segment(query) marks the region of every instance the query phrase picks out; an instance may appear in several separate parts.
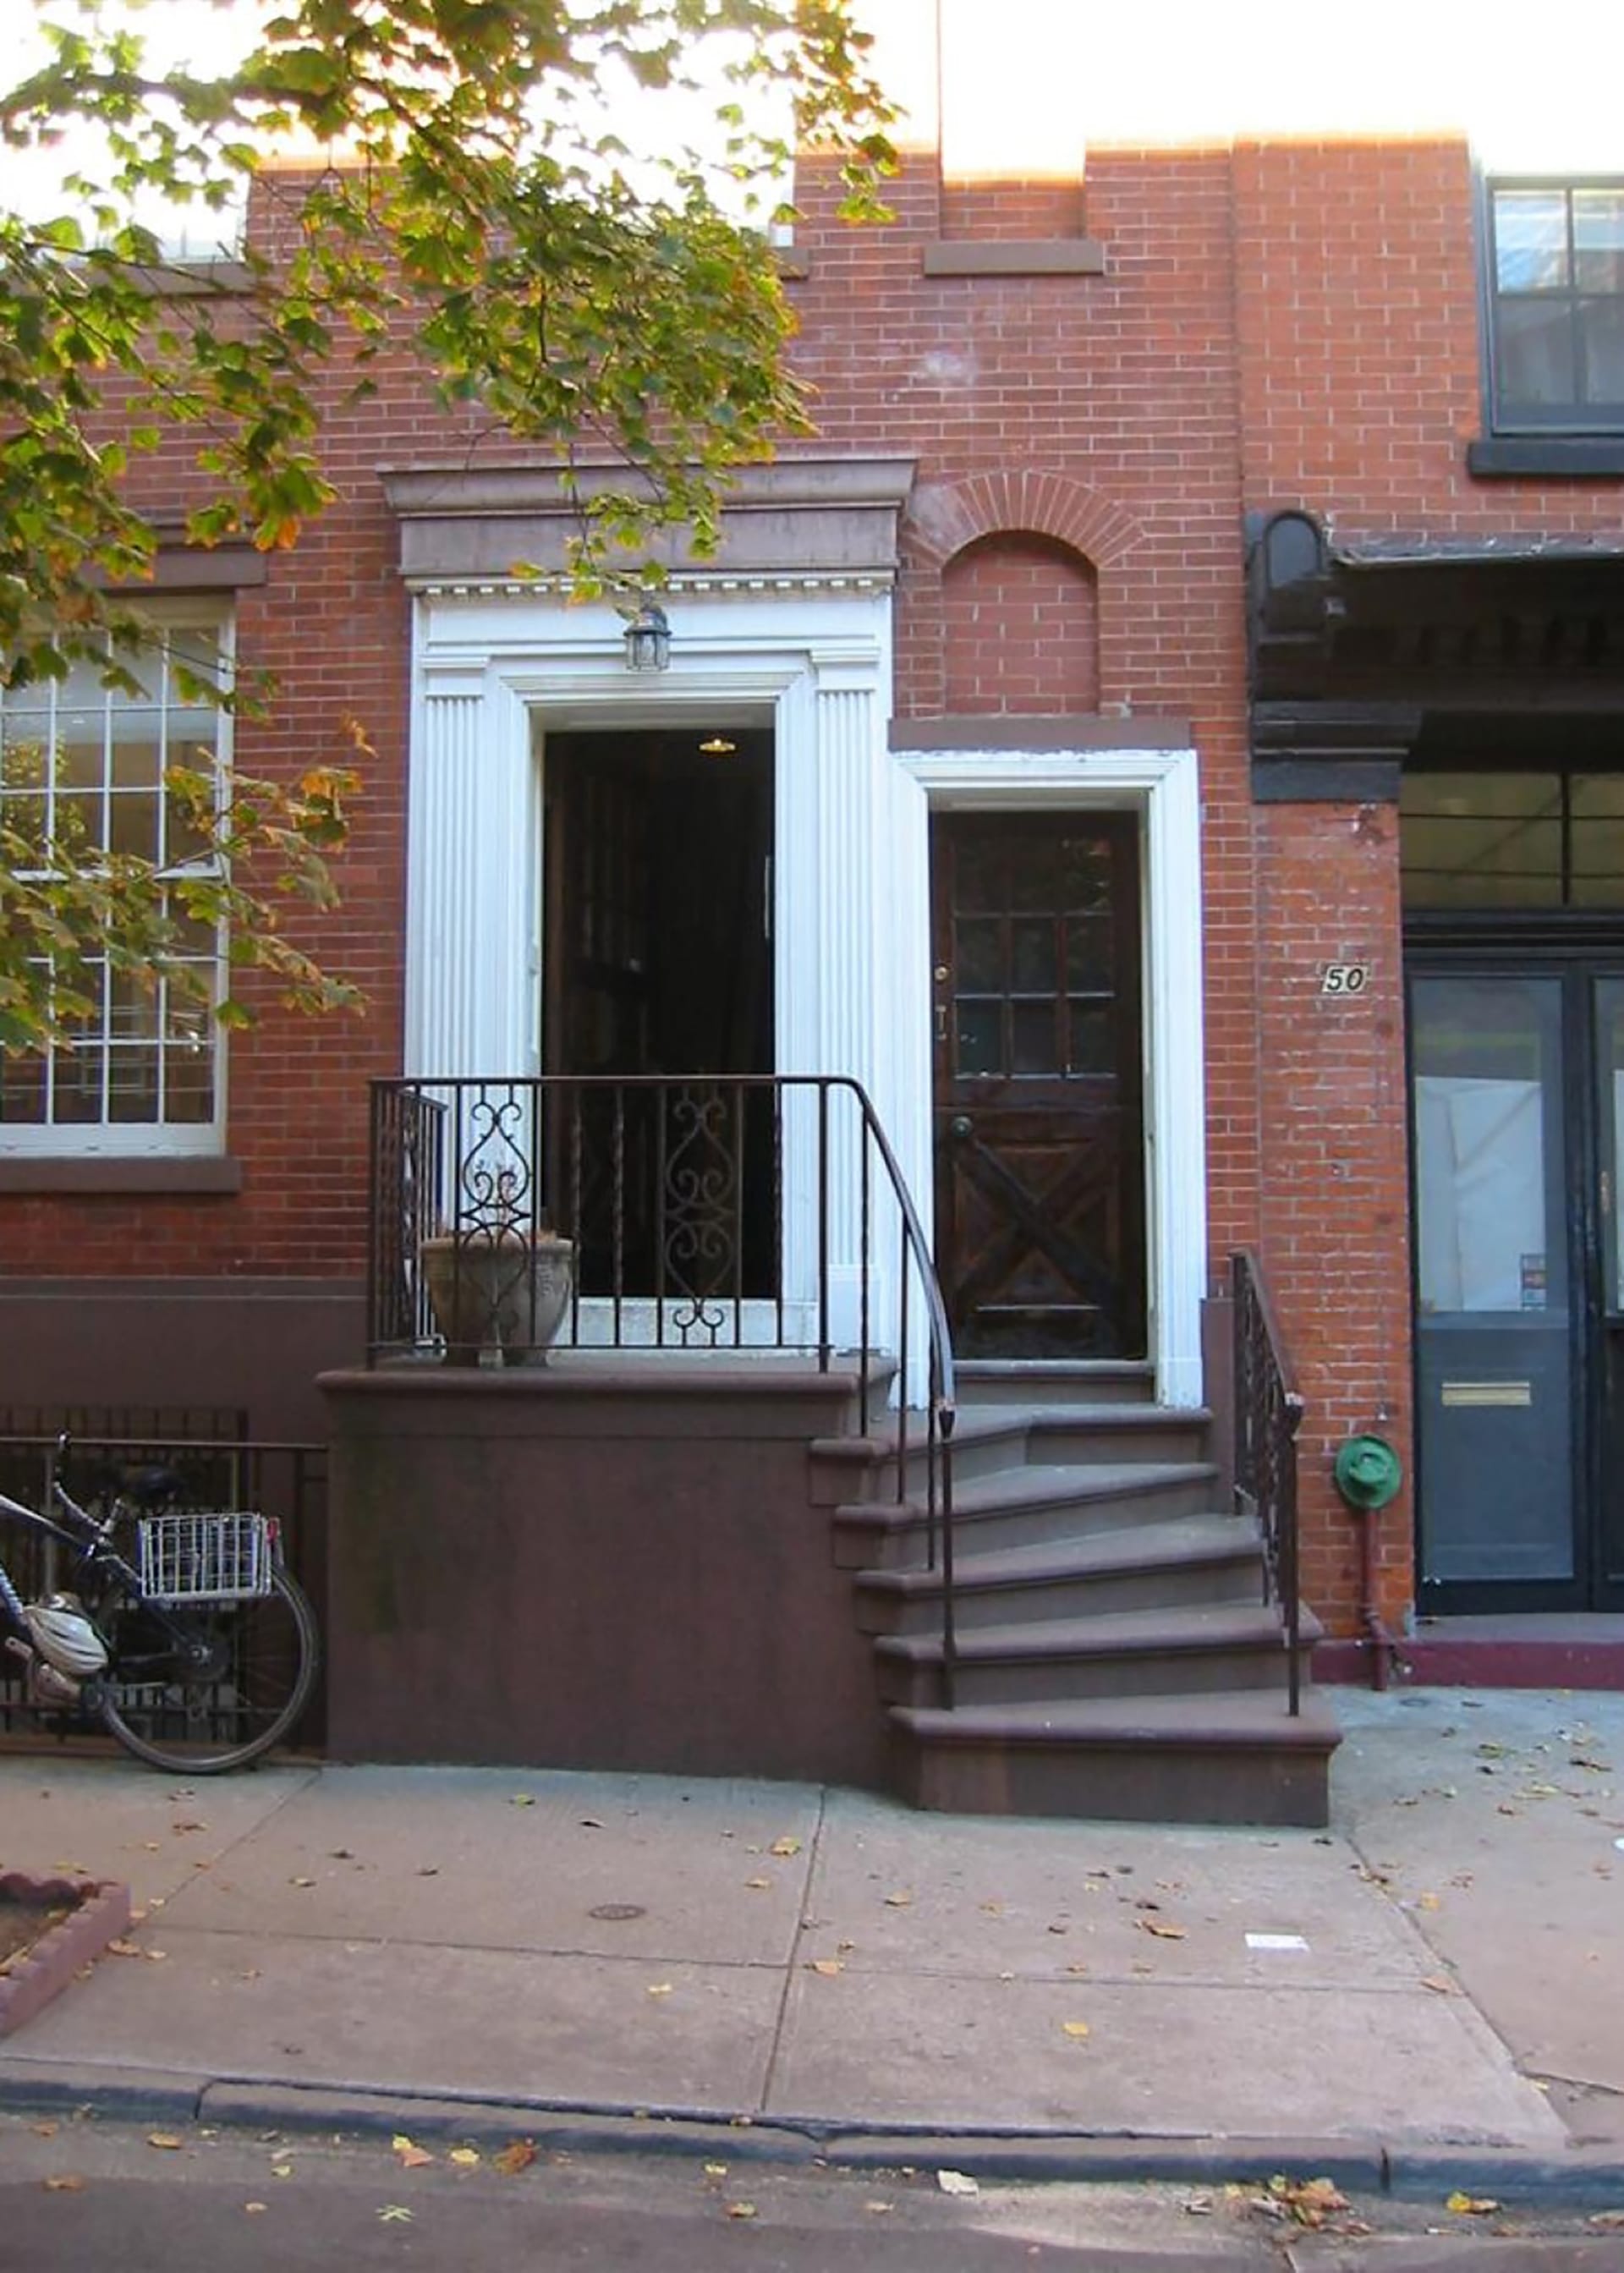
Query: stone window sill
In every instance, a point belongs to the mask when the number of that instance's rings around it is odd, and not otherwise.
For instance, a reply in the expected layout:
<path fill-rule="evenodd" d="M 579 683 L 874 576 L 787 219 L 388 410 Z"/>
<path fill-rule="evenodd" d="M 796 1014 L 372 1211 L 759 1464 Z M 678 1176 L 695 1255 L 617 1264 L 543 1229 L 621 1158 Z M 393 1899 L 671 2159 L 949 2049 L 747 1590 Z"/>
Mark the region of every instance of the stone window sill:
<path fill-rule="evenodd" d="M 1624 435 L 1555 436 L 1490 437 L 1469 442 L 1466 453 L 1467 472 L 1477 478 L 1591 479 L 1624 476 Z"/>
<path fill-rule="evenodd" d="M 0 1194 L 109 1196 L 230 1194 L 241 1191 L 243 1183 L 243 1163 L 236 1158 L 213 1156 L 134 1157 L 12 1156 L 0 1159 Z"/>

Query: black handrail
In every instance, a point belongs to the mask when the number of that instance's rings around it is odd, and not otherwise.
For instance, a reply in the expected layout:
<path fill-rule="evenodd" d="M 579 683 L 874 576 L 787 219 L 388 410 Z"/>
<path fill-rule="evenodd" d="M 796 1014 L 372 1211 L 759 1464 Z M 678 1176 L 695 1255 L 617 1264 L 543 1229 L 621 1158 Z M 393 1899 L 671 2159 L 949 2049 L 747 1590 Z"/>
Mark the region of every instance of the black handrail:
<path fill-rule="evenodd" d="M 956 1668 L 952 1452 L 956 1407 L 952 1337 L 928 1240 L 903 1173 L 865 1090 L 849 1076 L 689 1075 L 401 1077 L 372 1082 L 368 1302 L 368 1364 L 445 1352 L 467 1362 L 525 1361 L 548 1338 L 557 1348 L 811 1349 L 826 1373 L 835 1356 L 837 1277 L 856 1293 L 838 1327 L 855 1343 L 864 1434 L 871 1434 L 878 1358 L 894 1362 L 900 1381 L 893 1456 L 896 1500 L 907 1499 L 910 1477 L 909 1394 L 915 1305 L 922 1310 L 927 1342 L 923 1453 L 928 1561 L 942 1581 L 943 1701 L 952 1707 Z M 542 1317 L 535 1281 L 519 1257 L 550 1238 L 570 1242 L 568 1305 L 555 1328 Z M 431 1242 L 444 1310 L 477 1283 L 504 1285 L 447 1334 L 436 1325 L 426 1248 Z M 890 1314 L 875 1315 L 886 1194 L 901 1228 Z"/>
<path fill-rule="evenodd" d="M 1234 1368 L 1234 1494 L 1238 1511 L 1251 1515 L 1260 1527 L 1264 1553 L 1266 1598 L 1276 1602 L 1282 1613 L 1288 1669 L 1288 1711 L 1294 1717 L 1300 1712 L 1300 1614 L 1297 1436 L 1306 1412 L 1256 1255 L 1242 1249 L 1231 1257 Z"/>

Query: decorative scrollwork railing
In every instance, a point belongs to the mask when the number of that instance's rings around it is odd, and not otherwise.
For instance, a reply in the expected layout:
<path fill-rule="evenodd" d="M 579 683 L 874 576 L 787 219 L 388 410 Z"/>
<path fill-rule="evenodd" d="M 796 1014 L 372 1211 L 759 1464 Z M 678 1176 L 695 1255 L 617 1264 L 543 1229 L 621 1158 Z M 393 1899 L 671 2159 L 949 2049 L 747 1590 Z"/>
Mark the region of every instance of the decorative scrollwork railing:
<path fill-rule="evenodd" d="M 1294 1717 L 1300 1710 L 1300 1608 L 1296 1439 L 1306 1407 L 1296 1384 L 1256 1256 L 1243 1249 L 1231 1260 L 1234 1349 L 1234 1489 L 1237 1509 L 1257 1520 L 1263 1542 L 1267 1594 L 1280 1606 L 1287 1658 L 1288 1710 Z"/>

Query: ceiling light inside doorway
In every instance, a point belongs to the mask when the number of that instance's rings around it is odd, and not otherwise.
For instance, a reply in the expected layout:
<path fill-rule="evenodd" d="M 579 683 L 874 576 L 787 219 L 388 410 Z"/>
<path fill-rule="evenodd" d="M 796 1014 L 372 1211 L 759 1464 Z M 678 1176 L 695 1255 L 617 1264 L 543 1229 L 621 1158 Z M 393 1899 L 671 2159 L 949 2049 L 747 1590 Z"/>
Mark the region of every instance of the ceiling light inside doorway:
<path fill-rule="evenodd" d="M 738 746 L 735 742 L 721 735 L 715 735 L 698 745 L 701 754 L 712 756 L 723 756 L 735 754 Z"/>

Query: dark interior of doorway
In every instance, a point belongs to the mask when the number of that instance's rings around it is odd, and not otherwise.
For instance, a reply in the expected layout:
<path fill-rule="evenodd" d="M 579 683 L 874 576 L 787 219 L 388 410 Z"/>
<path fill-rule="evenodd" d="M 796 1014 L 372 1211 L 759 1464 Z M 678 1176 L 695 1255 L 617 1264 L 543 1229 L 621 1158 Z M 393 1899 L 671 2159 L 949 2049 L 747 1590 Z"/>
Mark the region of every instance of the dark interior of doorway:
<path fill-rule="evenodd" d="M 770 1091 L 729 1087 L 729 1079 L 774 1070 L 772 941 L 773 738 L 770 731 L 703 724 L 674 729 L 551 734 L 546 742 L 547 928 L 543 1025 L 546 1070 L 551 1074 L 662 1077 L 684 1082 L 680 1091 L 582 1092 L 570 1101 L 581 1115 L 569 1138 L 583 1154 L 580 1169 L 555 1162 L 554 1189 L 576 1186 L 581 1291 L 728 1299 L 768 1294 L 775 1279 L 775 1117 Z"/>

